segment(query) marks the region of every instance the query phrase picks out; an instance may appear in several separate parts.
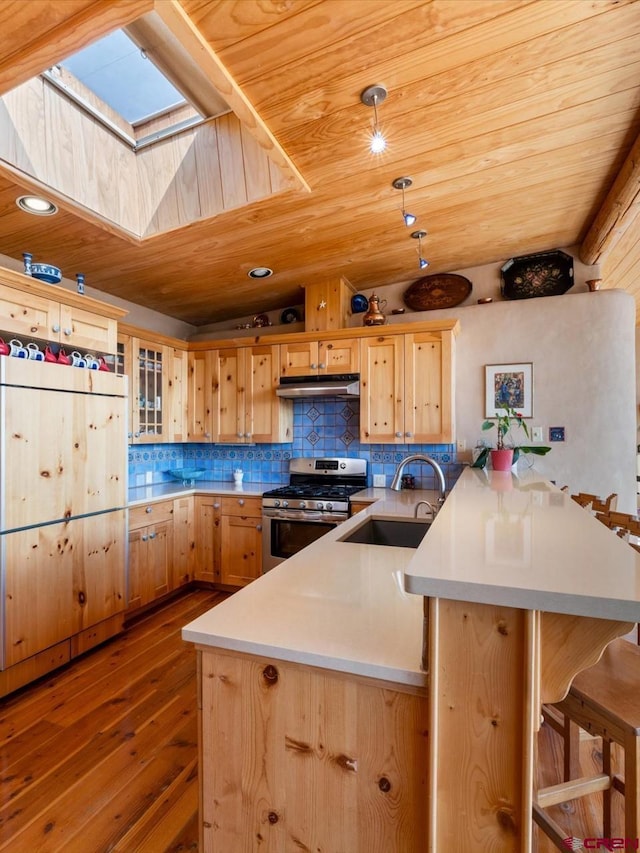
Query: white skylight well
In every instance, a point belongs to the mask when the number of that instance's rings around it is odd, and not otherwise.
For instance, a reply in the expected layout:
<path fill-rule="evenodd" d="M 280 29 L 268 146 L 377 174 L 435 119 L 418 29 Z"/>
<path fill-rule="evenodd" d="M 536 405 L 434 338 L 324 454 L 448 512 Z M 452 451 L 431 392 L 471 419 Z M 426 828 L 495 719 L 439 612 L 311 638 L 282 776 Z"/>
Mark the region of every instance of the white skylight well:
<path fill-rule="evenodd" d="M 99 40 L 59 64 L 133 126 L 186 103 L 186 99 L 129 37 L 124 31 L 118 30 Z"/>

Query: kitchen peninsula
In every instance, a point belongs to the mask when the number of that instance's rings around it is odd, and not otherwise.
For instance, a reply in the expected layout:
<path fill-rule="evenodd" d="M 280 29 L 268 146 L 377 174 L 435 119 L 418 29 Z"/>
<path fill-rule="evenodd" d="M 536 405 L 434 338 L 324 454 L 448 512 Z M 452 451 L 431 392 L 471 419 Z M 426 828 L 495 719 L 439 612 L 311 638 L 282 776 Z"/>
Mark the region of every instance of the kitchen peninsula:
<path fill-rule="evenodd" d="M 197 644 L 200 660 L 199 701 L 201 720 L 202 850 L 213 851 L 292 848 L 361 851 L 445 851 L 452 850 L 531 851 L 534 745 L 541 703 L 561 699 L 577 672 L 596 661 L 603 647 L 640 619 L 640 565 L 637 553 L 552 485 L 530 473 L 523 477 L 465 470 L 418 550 L 343 542 L 367 517 L 411 516 L 420 494 L 380 492 L 385 497 L 224 603 L 185 627 L 182 637 Z"/>

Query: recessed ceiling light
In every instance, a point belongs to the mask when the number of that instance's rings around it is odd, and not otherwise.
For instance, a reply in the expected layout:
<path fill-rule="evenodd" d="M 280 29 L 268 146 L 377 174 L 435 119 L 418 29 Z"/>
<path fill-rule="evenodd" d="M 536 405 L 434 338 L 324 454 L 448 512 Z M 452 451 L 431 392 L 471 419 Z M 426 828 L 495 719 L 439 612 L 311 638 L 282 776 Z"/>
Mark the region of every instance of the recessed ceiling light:
<path fill-rule="evenodd" d="M 265 267 L 257 267 L 252 269 L 248 272 L 248 276 L 254 279 L 258 279 L 270 277 L 273 273 L 272 269 Z"/>
<path fill-rule="evenodd" d="M 35 196 L 21 196 L 16 200 L 16 204 L 24 211 L 35 215 L 48 216 L 57 213 L 58 209 L 55 204 L 43 198 Z"/>

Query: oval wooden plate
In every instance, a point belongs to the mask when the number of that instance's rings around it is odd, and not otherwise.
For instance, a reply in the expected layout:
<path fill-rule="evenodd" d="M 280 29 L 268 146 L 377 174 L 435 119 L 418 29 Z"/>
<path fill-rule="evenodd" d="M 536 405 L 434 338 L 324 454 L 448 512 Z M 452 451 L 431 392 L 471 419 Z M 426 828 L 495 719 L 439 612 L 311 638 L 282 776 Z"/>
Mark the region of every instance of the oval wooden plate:
<path fill-rule="evenodd" d="M 472 283 L 466 277 L 456 274 L 444 273 L 425 276 L 412 284 L 404 293 L 403 300 L 408 307 L 416 311 L 421 311 L 455 307 L 464 301 L 472 293 Z"/>

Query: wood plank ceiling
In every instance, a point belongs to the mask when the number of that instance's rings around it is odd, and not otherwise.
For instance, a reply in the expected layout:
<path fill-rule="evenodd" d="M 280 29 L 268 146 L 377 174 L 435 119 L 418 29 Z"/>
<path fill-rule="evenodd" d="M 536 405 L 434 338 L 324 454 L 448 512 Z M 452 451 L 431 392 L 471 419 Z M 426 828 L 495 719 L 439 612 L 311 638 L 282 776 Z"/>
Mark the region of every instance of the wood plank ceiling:
<path fill-rule="evenodd" d="M 423 247 L 433 273 L 489 263 L 530 252 L 582 244 L 640 133 L 640 3 L 635 0 L 293 0 L 180 0 L 121 0 L 116 4 L 85 0 L 27 3 L 4 1 L 0 9 L 0 95 L 99 36 L 165 3 L 184 13 L 310 187 L 297 187 L 141 241 L 125 239 L 78 214 L 67 204 L 52 221 L 29 216 L 17 210 L 14 199 L 30 182 L 0 164 L 0 252 L 17 259 L 28 249 L 37 259 L 59 265 L 69 277 L 82 268 L 90 285 L 198 326 L 301 302 L 299 285 L 341 273 L 359 290 L 419 279 L 416 246 L 401 218 L 399 193 L 390 186 L 394 177 L 412 177 L 405 204 L 428 234 Z M 608 220 L 609 239 L 597 254 L 608 286 L 623 286 L 639 299 L 640 241 L 635 214 L 635 194 L 626 182 L 625 219 Z M 368 153 L 366 140 L 374 112 L 359 101 L 362 89 L 382 83 L 389 93 L 378 114 L 390 145 L 377 159 Z M 275 276 L 260 283 L 247 279 L 247 270 L 260 264 L 273 268 Z M 606 210 L 616 211 L 616 198 L 609 197 Z M 592 231 L 589 245 L 601 244 Z"/>

